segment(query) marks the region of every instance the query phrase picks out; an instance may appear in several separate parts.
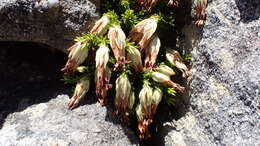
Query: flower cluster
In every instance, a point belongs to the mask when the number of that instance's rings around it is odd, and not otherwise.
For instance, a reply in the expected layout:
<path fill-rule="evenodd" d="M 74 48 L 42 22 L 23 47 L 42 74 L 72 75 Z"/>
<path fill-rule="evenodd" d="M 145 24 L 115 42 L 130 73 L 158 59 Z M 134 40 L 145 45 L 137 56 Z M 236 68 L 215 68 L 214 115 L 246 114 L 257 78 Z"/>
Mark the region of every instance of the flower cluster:
<path fill-rule="evenodd" d="M 182 77 L 187 78 L 193 76 L 185 64 L 180 54 L 175 50 L 165 48 L 158 32 L 159 26 L 162 19 L 162 15 L 154 14 L 144 17 L 139 21 L 136 19 L 132 21 L 130 19 L 139 17 L 133 14 L 136 12 L 130 8 L 131 6 L 128 0 L 122 0 L 121 5 L 126 9 L 119 15 L 113 11 L 107 12 L 97 21 L 89 32 L 81 37 L 77 38 L 75 44 L 69 48 L 69 53 L 68 60 L 65 66 L 62 70 L 66 76 L 77 76 L 77 82 L 74 94 L 68 105 L 70 109 L 75 108 L 88 91 L 91 84 L 95 84 L 95 93 L 101 105 L 106 105 L 108 96 L 114 96 L 114 101 L 115 113 L 120 116 L 128 124 L 131 117 L 136 116 L 140 139 L 145 139 L 149 137 L 149 125 L 152 123 L 159 105 L 164 100 L 168 101 L 170 95 L 174 95 L 177 90 L 182 93 L 187 90 L 182 86 L 172 80 L 172 76 L 176 75 L 178 70 L 182 73 Z M 137 2 L 142 8 L 147 9 L 149 15 L 151 10 L 159 0 L 137 0 Z M 169 5 L 178 6 L 178 0 L 170 0 Z M 133 21 L 133 25 L 125 24 Z"/>

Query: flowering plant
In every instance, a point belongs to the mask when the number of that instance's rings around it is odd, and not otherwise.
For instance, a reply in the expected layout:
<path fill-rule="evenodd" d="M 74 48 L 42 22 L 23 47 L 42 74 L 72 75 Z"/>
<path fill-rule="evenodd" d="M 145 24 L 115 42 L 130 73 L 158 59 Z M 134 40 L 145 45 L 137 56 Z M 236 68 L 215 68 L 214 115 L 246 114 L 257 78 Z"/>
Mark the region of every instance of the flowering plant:
<path fill-rule="evenodd" d="M 163 39 L 166 31 L 172 32 L 176 27 L 174 25 L 174 16 L 171 10 L 178 6 L 181 1 L 177 0 L 164 1 L 154 0 L 138 0 L 134 1 L 126 0 L 120 0 L 120 7 L 116 7 L 119 0 L 112 0 L 110 1 L 105 1 L 102 6 L 105 12 L 101 18 L 97 20 L 91 30 L 87 33 L 75 39 L 75 44 L 69 48 L 69 55 L 67 63 L 63 69 L 65 81 L 69 82 L 76 81 L 76 87 L 74 94 L 69 104 L 70 109 L 75 108 L 88 91 L 90 86 L 95 84 L 95 92 L 101 105 L 106 105 L 108 96 L 114 97 L 115 114 L 120 115 L 125 122 L 129 123 L 129 118 L 136 117 L 139 134 L 140 139 L 145 139 L 149 137 L 149 126 L 152 122 L 160 103 L 164 101 L 169 104 L 173 103 L 176 91 L 182 93 L 187 91 L 183 86 L 174 81 L 172 77 L 176 75 L 179 70 L 184 78 L 190 78 L 192 75 L 181 56 L 176 50 L 167 48 L 170 43 L 166 42 L 171 38 L 172 33 L 167 33 L 168 39 Z M 205 13 L 204 6 L 207 1 L 203 1 L 197 0 L 199 4 L 196 12 L 204 14 L 196 14 L 200 18 L 196 24 L 202 25 Z M 168 8 L 163 10 L 162 5 Z"/>

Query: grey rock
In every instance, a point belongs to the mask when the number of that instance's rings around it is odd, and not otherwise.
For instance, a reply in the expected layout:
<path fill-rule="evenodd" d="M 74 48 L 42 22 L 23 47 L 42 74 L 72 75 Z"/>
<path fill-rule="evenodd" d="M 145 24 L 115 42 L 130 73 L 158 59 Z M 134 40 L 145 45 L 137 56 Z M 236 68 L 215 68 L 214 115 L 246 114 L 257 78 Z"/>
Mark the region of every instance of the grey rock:
<path fill-rule="evenodd" d="M 166 133 L 164 139 L 166 145 L 187 145 L 197 146 L 220 145 L 260 146 L 260 96 L 259 92 L 260 88 L 260 0 L 214 0 L 209 3 L 207 10 L 207 18 L 204 28 L 195 30 L 195 26 L 186 26 L 183 31 L 186 38 L 184 48 L 193 48 L 192 53 L 193 58 L 192 63 L 192 68 L 193 76 L 190 82 L 191 93 L 190 96 L 190 107 L 185 115 L 181 118 L 165 124 L 160 133 Z"/>
<path fill-rule="evenodd" d="M 62 146 L 117 146 L 138 145 L 138 139 L 132 130 L 121 122 L 115 114 L 114 116 L 112 107 L 108 107 L 102 106 L 98 103 L 94 93 L 89 93 L 82 101 L 80 106 L 74 110 L 69 110 L 67 105 L 69 101 L 69 96 L 71 96 L 71 86 L 66 85 L 61 81 L 62 77 L 60 69 L 65 63 L 65 54 L 58 51 L 54 53 L 45 48 L 41 48 L 38 44 L 11 42 L 13 43 L 0 42 L 0 52 L 3 56 L 0 57 L 0 69 L 1 67 L 0 77 L 0 146 L 53 146 L 57 145 Z"/>
<path fill-rule="evenodd" d="M 126 135 L 125 133 L 132 135 L 132 138 L 135 138 L 134 133 L 127 128 L 121 126 L 118 121 L 117 125 L 110 121 L 114 121 L 119 120 L 112 116 L 112 112 L 107 110 L 106 107 L 102 106 L 98 103 L 81 106 L 72 111 L 67 109 L 67 104 L 69 100 L 69 95 L 58 95 L 58 96 L 45 103 L 41 103 L 30 106 L 20 112 L 16 112 L 8 116 L 5 120 L 6 121 L 0 131 L 0 145 L 15 145 L 19 146 L 28 145 L 60 145 L 65 146 L 69 145 L 74 146 L 85 145 L 83 146 L 106 145 L 117 146 L 126 145 L 137 145 L 137 143 L 133 144 Z M 107 120 L 107 112 L 111 114 Z M 137 139 L 131 139 L 136 142 L 137 142 Z"/>
<path fill-rule="evenodd" d="M 80 34 L 86 32 L 95 20 L 99 15 L 99 0 L 33 0 L 0 0 L 0 41 L 23 41 L 41 43 L 49 46 L 56 49 L 66 52 L 66 49 L 73 43 L 73 39 Z"/>

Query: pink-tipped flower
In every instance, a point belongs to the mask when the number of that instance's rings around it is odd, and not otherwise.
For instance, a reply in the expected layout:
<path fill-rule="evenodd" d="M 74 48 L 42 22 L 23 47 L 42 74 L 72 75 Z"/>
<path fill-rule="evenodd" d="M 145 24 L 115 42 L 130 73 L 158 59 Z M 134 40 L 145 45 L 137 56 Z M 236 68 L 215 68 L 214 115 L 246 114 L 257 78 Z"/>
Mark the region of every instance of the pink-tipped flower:
<path fill-rule="evenodd" d="M 128 37 L 131 41 L 136 43 L 138 47 L 138 48 L 141 52 L 146 48 L 150 41 L 150 40 L 157 28 L 159 17 L 160 16 L 152 16 L 152 17 L 145 19 L 140 22 L 134 26 L 130 32 L 129 36 Z"/>
<path fill-rule="evenodd" d="M 205 25 L 204 24 L 204 22 L 206 18 L 206 11 L 205 13 L 208 1 L 206 0 L 194 0 L 194 2 L 196 13 L 196 19 L 198 20 L 194 21 L 194 24 L 198 25 L 199 26 Z"/>
<path fill-rule="evenodd" d="M 179 7 L 179 3 L 181 3 L 179 1 L 181 0 L 169 0 L 168 4 L 166 5 L 173 7 Z"/>
<path fill-rule="evenodd" d="M 79 103 L 81 99 L 85 96 L 89 89 L 89 86 L 90 82 L 88 77 L 84 77 L 80 79 L 76 85 L 76 86 L 73 97 L 71 99 L 69 103 L 68 102 L 69 109 L 72 109 L 76 107 Z"/>
<path fill-rule="evenodd" d="M 136 112 L 138 121 L 139 137 L 142 139 L 149 137 L 148 125 L 152 123 L 152 117 L 153 119 L 152 111 L 153 93 L 153 89 L 149 86 L 148 82 L 144 82 L 143 87 L 140 92 L 139 95 L 139 100 L 140 102 L 138 106 L 137 107 Z"/>
<path fill-rule="evenodd" d="M 100 45 L 99 49 L 97 50 L 95 59 L 96 63 L 95 81 L 96 85 L 96 94 L 98 98 L 100 103 L 103 105 L 106 103 L 105 99 L 107 95 L 107 90 L 112 87 L 111 86 L 109 83 L 110 77 L 109 72 L 110 74 L 109 68 L 108 70 L 107 65 L 109 58 L 109 49 L 108 47 L 104 45 Z"/>
<path fill-rule="evenodd" d="M 88 50 L 90 49 L 86 47 L 86 43 L 78 42 L 76 43 L 68 49 L 70 52 L 68 58 L 68 60 L 65 66 L 62 70 L 63 72 L 64 70 L 64 74 L 71 74 L 75 72 L 78 66 L 84 62 L 88 55 Z"/>
<path fill-rule="evenodd" d="M 115 106 L 117 110 L 117 113 L 121 115 L 124 119 L 128 121 L 129 110 L 133 107 L 129 107 L 134 103 L 129 103 L 133 101 L 130 99 L 131 95 L 131 84 L 126 74 L 122 74 L 117 78 L 116 83 L 116 93 L 115 102 Z"/>
<path fill-rule="evenodd" d="M 110 21 L 108 16 L 105 15 L 103 16 L 98 20 L 96 21 L 93 27 L 90 31 L 91 34 L 103 36 L 107 31 L 108 29 L 108 25 Z"/>
<path fill-rule="evenodd" d="M 170 77 L 164 74 L 157 72 L 153 72 L 152 75 L 152 79 L 157 82 L 159 83 L 163 83 L 161 84 L 172 87 L 177 89 L 182 92 L 186 91 L 185 90 L 185 88 L 178 84 L 170 80 Z"/>
<path fill-rule="evenodd" d="M 175 73 L 173 69 L 166 65 L 162 65 L 164 64 L 157 66 L 159 67 L 154 68 L 154 70 L 161 73 L 166 75 L 170 77 L 170 76 L 175 75 Z"/>
<path fill-rule="evenodd" d="M 140 72 L 144 69 L 143 68 L 141 57 L 141 54 L 139 50 L 135 47 L 131 46 L 128 47 L 127 56 L 127 60 L 130 61 L 130 65 L 134 68 L 136 72 Z"/>
<path fill-rule="evenodd" d="M 154 36 L 151 40 L 148 46 L 145 51 L 145 67 L 147 70 L 151 70 L 154 66 L 156 62 L 157 57 L 160 49 L 161 45 L 160 39 L 156 36 Z"/>
<path fill-rule="evenodd" d="M 110 27 L 108 34 L 108 37 L 110 41 L 110 45 L 112 49 L 117 62 L 116 61 L 115 69 L 118 70 L 122 70 L 124 68 L 125 62 L 125 54 L 126 38 L 125 34 L 121 28 L 121 27 L 117 25 L 112 25 L 114 26 Z"/>
<path fill-rule="evenodd" d="M 166 54 L 166 58 L 170 63 L 178 68 L 183 73 L 183 77 L 187 78 L 191 76 L 192 76 L 192 74 L 188 69 L 186 65 L 184 64 L 180 55 L 177 51 L 173 50 L 175 51 L 168 51 Z"/>
<path fill-rule="evenodd" d="M 144 139 L 148 137 L 149 137 L 149 133 L 148 126 L 150 124 L 146 118 L 146 116 L 143 110 L 143 107 L 139 104 L 138 104 L 136 109 L 136 113 L 138 121 L 138 125 L 139 137 L 140 139 Z"/>
<path fill-rule="evenodd" d="M 137 1 L 142 8 L 148 11 L 151 11 L 153 7 L 157 4 L 159 0 L 137 0 Z"/>

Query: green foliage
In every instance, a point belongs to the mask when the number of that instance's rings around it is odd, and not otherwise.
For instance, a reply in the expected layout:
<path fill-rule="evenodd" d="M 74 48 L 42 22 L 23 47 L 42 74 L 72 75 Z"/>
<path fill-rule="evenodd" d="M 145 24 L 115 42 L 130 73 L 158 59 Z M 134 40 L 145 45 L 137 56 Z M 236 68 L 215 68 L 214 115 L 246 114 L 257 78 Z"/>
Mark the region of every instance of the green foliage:
<path fill-rule="evenodd" d="M 101 5 L 103 16 L 107 16 L 110 20 L 108 26 L 109 28 L 113 25 L 119 25 L 123 30 L 127 36 L 131 29 L 139 22 L 147 18 L 152 17 L 158 19 L 158 26 L 155 34 L 158 35 L 161 41 L 161 45 L 159 53 L 156 62 L 156 66 L 163 64 L 175 69 L 175 66 L 166 61 L 166 55 L 165 57 L 166 50 L 170 48 L 175 47 L 175 40 L 172 40 L 177 36 L 176 29 L 176 24 L 175 20 L 176 16 L 174 10 L 165 6 L 165 1 L 160 1 L 160 3 L 150 12 L 143 10 L 136 9 L 137 4 L 135 1 L 137 0 L 102 0 Z M 141 72 L 137 72 L 127 63 L 122 70 L 113 70 L 114 66 L 118 63 L 111 49 L 107 66 L 112 70 L 112 73 L 110 83 L 114 83 L 112 84 L 115 85 L 115 81 L 118 76 L 122 74 L 127 75 L 132 85 L 131 92 L 134 92 L 136 101 L 130 115 L 135 115 L 136 105 L 140 103 L 138 98 L 140 91 L 143 87 L 143 84 L 147 84 L 153 89 L 159 88 L 162 92 L 163 96 L 162 100 L 169 105 L 175 105 L 176 91 L 174 88 L 167 87 L 163 84 L 153 81 L 152 76 L 153 70 L 142 70 Z M 88 60 L 79 68 L 77 73 L 72 76 L 64 76 L 65 83 L 75 84 L 84 76 L 94 77 L 95 70 L 95 66 L 93 60 L 93 56 L 89 56 L 87 59 L 91 57 L 92 62 Z M 107 36 L 99 36 L 88 33 L 81 36 L 82 37 L 77 37 L 74 41 L 85 43 L 87 48 L 92 48 L 93 54 L 94 54 L 97 48 L 102 44 L 104 44 L 110 47 L 110 42 L 107 38 Z M 136 44 L 135 44 L 129 40 L 126 40 L 126 44 L 125 51 L 127 53 L 131 51 L 129 48 L 133 47 L 137 48 Z M 185 54 L 184 58 L 187 62 L 191 60 L 191 54 Z M 115 88 L 113 87 L 109 92 L 111 96 L 111 94 L 115 97 Z M 144 65 L 145 50 L 141 55 Z M 160 91 L 158 94 L 162 95 Z M 169 75 L 169 79 L 171 78 Z"/>

